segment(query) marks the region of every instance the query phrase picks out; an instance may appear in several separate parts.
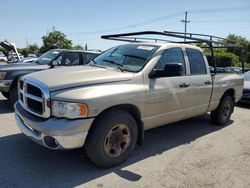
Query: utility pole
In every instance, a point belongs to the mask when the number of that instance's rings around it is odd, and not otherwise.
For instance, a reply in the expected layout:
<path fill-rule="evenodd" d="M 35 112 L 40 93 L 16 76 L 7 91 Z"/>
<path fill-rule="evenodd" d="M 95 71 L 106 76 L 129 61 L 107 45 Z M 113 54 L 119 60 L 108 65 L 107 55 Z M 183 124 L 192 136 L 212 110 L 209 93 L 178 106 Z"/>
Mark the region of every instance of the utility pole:
<path fill-rule="evenodd" d="M 186 10 L 185 15 L 185 19 L 180 21 L 185 23 L 185 27 L 184 31 L 185 33 L 185 37 L 184 41 L 186 41 L 187 25 L 187 23 L 189 23 L 191 22 L 187 20 L 187 16 L 188 12 Z"/>
<path fill-rule="evenodd" d="M 28 42 L 28 38 L 26 38 L 26 49 L 28 47 L 29 43 Z"/>

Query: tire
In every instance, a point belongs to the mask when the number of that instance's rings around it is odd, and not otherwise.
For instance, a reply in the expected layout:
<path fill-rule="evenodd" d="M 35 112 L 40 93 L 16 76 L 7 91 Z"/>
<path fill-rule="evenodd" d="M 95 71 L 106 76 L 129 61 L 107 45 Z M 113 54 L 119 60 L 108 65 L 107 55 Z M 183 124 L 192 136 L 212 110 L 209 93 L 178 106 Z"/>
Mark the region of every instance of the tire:
<path fill-rule="evenodd" d="M 10 93 L 8 92 L 1 92 L 4 97 L 9 100 L 10 96 Z"/>
<path fill-rule="evenodd" d="M 211 112 L 210 116 L 213 123 L 217 125 L 222 125 L 220 126 L 226 125 L 229 121 L 234 108 L 234 103 L 232 97 L 229 95 L 225 95 L 221 100 L 219 104 L 219 105 L 216 110 Z"/>
<path fill-rule="evenodd" d="M 105 168 L 109 168 L 117 165 L 126 160 L 130 154 L 134 151 L 137 141 L 138 132 L 138 128 L 136 122 L 132 116 L 128 112 L 120 110 L 112 110 L 106 112 L 100 116 L 92 126 L 90 130 L 84 146 L 85 152 L 88 158 L 95 164 L 100 167 Z"/>
<path fill-rule="evenodd" d="M 10 99 L 9 99 L 12 105 L 13 107 L 16 102 L 17 102 L 18 98 L 18 91 L 17 87 L 14 86 L 11 90 L 10 93 Z"/>

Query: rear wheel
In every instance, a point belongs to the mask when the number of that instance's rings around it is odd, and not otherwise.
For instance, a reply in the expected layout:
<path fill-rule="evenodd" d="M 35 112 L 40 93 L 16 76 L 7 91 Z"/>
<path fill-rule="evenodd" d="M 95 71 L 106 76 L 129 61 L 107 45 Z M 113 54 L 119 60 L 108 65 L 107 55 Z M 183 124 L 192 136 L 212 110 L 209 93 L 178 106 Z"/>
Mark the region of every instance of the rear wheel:
<path fill-rule="evenodd" d="M 10 101 L 12 105 L 13 107 L 15 103 L 16 103 L 18 99 L 18 91 L 17 87 L 14 86 L 11 90 L 10 93 Z"/>
<path fill-rule="evenodd" d="M 133 151 L 135 147 L 137 140 L 138 131 L 136 122 L 132 116 L 128 112 L 120 110 L 112 110 L 101 115 L 94 124 L 89 133 L 87 139 L 85 143 L 85 151 L 90 160 L 98 166 L 104 168 L 108 168 L 119 164 L 128 158 L 128 157 Z"/>
<path fill-rule="evenodd" d="M 1 92 L 3 96 L 7 99 L 11 98 L 10 97 L 10 93 L 8 92 Z"/>
<path fill-rule="evenodd" d="M 211 112 L 210 116 L 213 123 L 219 125 L 224 125 L 228 123 L 230 119 L 232 112 L 233 112 L 234 104 L 232 97 L 229 95 L 225 95 L 220 102 L 220 103 L 216 110 Z"/>

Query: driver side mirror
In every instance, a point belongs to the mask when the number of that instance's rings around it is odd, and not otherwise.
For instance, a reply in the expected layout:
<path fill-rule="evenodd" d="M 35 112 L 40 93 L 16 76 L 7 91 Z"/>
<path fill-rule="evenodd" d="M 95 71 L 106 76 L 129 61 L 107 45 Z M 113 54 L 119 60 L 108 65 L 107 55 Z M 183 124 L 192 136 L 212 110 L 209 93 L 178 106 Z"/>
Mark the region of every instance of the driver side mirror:
<path fill-rule="evenodd" d="M 181 76 L 183 72 L 183 65 L 180 63 L 177 63 L 173 64 L 167 64 L 165 65 L 163 70 L 154 70 L 149 74 L 149 78 L 152 79 L 163 77 L 170 77 Z"/>
<path fill-rule="evenodd" d="M 59 66 L 60 65 L 60 61 L 56 60 L 55 59 L 52 63 L 53 66 Z"/>

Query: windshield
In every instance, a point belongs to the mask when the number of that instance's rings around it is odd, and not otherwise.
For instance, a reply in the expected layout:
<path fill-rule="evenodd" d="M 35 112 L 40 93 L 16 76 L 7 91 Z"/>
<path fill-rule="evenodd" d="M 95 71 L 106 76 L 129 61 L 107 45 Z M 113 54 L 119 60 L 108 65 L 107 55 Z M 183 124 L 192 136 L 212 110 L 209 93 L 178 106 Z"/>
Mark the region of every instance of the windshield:
<path fill-rule="evenodd" d="M 36 63 L 43 65 L 50 63 L 52 59 L 54 59 L 60 52 L 60 50 L 56 49 L 52 49 L 54 50 L 51 50 L 45 53 L 39 57 L 36 61 Z"/>
<path fill-rule="evenodd" d="M 250 71 L 249 71 L 245 73 L 243 75 L 245 81 L 250 81 Z"/>
<path fill-rule="evenodd" d="M 103 67 L 110 67 L 122 70 L 123 71 L 135 72 L 139 72 L 145 66 L 147 62 L 156 51 L 159 47 L 158 46 L 148 45 L 139 45 L 126 44 L 128 45 L 123 45 L 116 47 L 110 49 L 100 55 L 90 62 L 91 65 L 96 64 Z"/>

